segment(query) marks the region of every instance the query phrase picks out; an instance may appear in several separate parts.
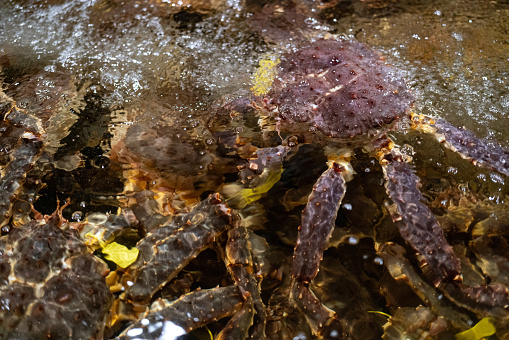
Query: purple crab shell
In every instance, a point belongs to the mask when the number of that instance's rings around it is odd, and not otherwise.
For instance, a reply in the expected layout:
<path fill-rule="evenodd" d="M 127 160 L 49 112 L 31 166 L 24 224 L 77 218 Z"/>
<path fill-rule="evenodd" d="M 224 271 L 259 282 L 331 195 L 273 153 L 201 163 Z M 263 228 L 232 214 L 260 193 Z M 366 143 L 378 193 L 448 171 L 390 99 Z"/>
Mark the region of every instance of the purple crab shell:
<path fill-rule="evenodd" d="M 394 68 L 385 64 L 379 55 L 359 42 L 342 40 L 325 40 L 321 39 L 294 53 L 285 54 L 282 58 L 278 75 L 274 81 L 271 90 L 267 95 L 269 104 L 277 107 L 277 116 L 280 131 L 299 132 L 314 130 L 334 139 L 354 141 L 357 136 L 365 142 L 365 136 L 375 137 L 392 128 L 394 124 L 411 106 L 414 100 L 412 95 L 407 89 L 402 75 Z"/>

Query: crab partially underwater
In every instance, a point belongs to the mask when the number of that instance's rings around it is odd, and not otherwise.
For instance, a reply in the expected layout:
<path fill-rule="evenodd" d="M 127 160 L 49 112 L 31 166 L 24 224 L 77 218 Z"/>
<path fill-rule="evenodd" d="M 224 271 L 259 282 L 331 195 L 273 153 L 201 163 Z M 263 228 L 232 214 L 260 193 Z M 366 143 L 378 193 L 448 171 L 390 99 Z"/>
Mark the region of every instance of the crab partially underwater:
<path fill-rule="evenodd" d="M 342 338 L 343 332 L 340 323 L 333 312 L 321 304 L 309 289 L 309 285 L 318 272 L 319 264 L 331 234 L 338 209 L 345 192 L 345 183 L 352 174 L 347 160 L 350 152 L 343 149 L 363 145 L 376 154 L 384 170 L 387 193 L 396 206 L 390 211 L 400 230 L 401 236 L 418 252 L 425 276 L 436 286 L 442 288 L 449 298 L 470 309 L 506 316 L 509 303 L 507 287 L 497 284 L 482 286 L 466 286 L 461 283 L 460 260 L 448 243 L 436 219 L 427 206 L 422 203 L 423 198 L 418 189 L 419 180 L 408 163 L 410 157 L 403 155 L 384 133 L 408 125 L 412 128 L 435 135 L 445 146 L 475 163 L 508 175 L 509 151 L 476 137 L 472 133 L 453 127 L 444 120 L 408 114 L 414 98 L 406 88 L 403 79 L 396 70 L 386 65 L 378 55 L 358 42 L 331 40 L 319 40 L 309 46 L 283 58 L 271 90 L 266 96 L 264 108 L 270 118 L 275 120 L 278 132 L 283 136 L 290 135 L 293 141 L 327 144 L 329 167 L 316 182 L 303 214 L 294 256 L 292 275 L 294 279 L 291 291 L 291 298 L 297 307 L 304 312 L 315 334 L 328 338 Z"/>
<path fill-rule="evenodd" d="M 313 333 L 320 338 L 342 338 L 347 336 L 337 315 L 318 300 L 310 289 L 310 284 L 317 274 L 322 256 L 332 232 L 338 209 L 345 194 L 346 184 L 353 174 L 349 161 L 354 148 L 363 147 L 377 157 L 384 171 L 387 193 L 394 203 L 389 209 L 403 239 L 415 250 L 425 277 L 451 300 L 463 307 L 480 315 L 495 315 L 506 320 L 509 301 L 507 288 L 500 284 L 470 286 L 462 283 L 460 260 L 446 240 L 443 231 L 418 190 L 419 181 L 410 164 L 411 157 L 402 153 L 387 136 L 387 132 L 397 129 L 410 128 L 435 135 L 442 144 L 472 162 L 504 174 L 509 175 L 509 151 L 477 137 L 442 120 L 409 113 L 414 100 L 399 72 L 386 64 L 378 54 L 359 42 L 329 39 L 317 41 L 292 53 L 283 56 L 270 91 L 261 99 L 247 100 L 241 99 L 222 106 L 217 116 L 237 118 L 243 115 L 251 116 L 255 112 L 261 117 L 262 129 L 272 125 L 281 142 L 280 146 L 273 146 L 273 140 L 265 143 L 272 146 L 258 149 L 224 131 L 203 135 L 216 137 L 222 146 L 215 145 L 211 153 L 221 148 L 245 154 L 249 160 L 240 173 L 241 180 L 248 188 L 250 195 L 260 195 L 268 191 L 274 180 L 270 173 L 281 168 L 283 160 L 291 157 L 293 150 L 307 143 L 324 146 L 330 166 L 318 179 L 303 212 L 293 259 L 290 300 L 305 315 Z M 158 146 L 164 135 L 165 127 L 150 131 L 152 139 L 141 148 L 135 142 L 131 148 L 126 141 L 128 151 L 144 159 L 145 165 L 160 162 L 150 150 L 164 153 L 165 147 Z M 152 296 L 162 282 L 167 282 L 164 274 L 156 273 L 160 281 L 140 295 L 134 293 L 150 280 L 147 273 L 137 278 L 127 292 L 128 299 L 134 301 Z M 190 161 L 186 163 L 200 168 L 195 175 L 206 172 L 201 162 L 211 165 L 206 144 L 193 142 L 194 147 L 184 147 L 188 141 L 182 140 L 178 145 L 196 155 L 199 162 Z M 258 304 L 256 315 L 263 315 L 262 307 Z M 143 319 L 136 329 L 142 332 L 143 324 Z M 258 322 L 258 326 L 263 328 L 264 322 Z M 389 254 L 388 248 L 381 252 Z"/>
<path fill-rule="evenodd" d="M 239 177 L 251 196 L 262 196 L 274 183 L 284 160 L 291 157 L 300 145 L 312 144 L 324 147 L 329 167 L 318 179 L 303 211 L 291 269 L 290 301 L 306 318 L 313 333 L 320 338 L 342 338 L 347 336 L 340 318 L 315 297 L 310 287 L 317 274 L 323 253 L 327 246 L 348 181 L 353 174 L 349 161 L 353 148 L 363 147 L 378 158 L 385 174 L 387 194 L 395 203 L 389 210 L 403 239 L 416 251 L 425 278 L 443 292 L 448 299 L 479 316 L 494 316 L 506 320 L 509 303 L 507 288 L 500 284 L 471 286 L 462 283 L 460 260 L 446 240 L 441 227 L 423 200 L 418 188 L 419 180 L 409 163 L 410 157 L 402 153 L 385 134 L 390 131 L 407 127 L 435 135 L 447 147 L 475 163 L 509 176 L 509 151 L 481 139 L 444 121 L 408 113 L 414 100 L 399 72 L 384 63 L 380 56 L 359 42 L 329 39 L 316 41 L 294 52 L 283 55 L 270 91 L 262 98 L 242 99 L 220 106 L 214 118 L 220 122 L 259 115 L 263 132 L 272 125 L 275 129 L 261 137 L 259 150 L 227 127 L 200 132 L 201 140 L 190 134 L 184 136 L 171 127 L 155 125 L 154 129 L 140 133 L 141 125 L 130 128 L 123 145 L 123 153 L 112 159 L 128 162 L 133 160 L 167 172 L 170 179 L 177 178 L 177 189 L 190 190 L 202 175 L 227 173 L 224 169 L 212 171 L 219 158 L 233 154 L 245 162 Z M 271 337 L 265 330 L 266 314 L 259 290 L 260 280 L 254 268 L 249 233 L 235 213 L 220 195 L 213 193 L 193 207 L 170 218 L 152 212 L 144 213 L 138 202 L 128 205 L 135 213 L 142 236 L 136 246 L 140 252 L 138 259 L 124 273 L 125 291 L 122 295 L 123 307 L 141 312 L 142 316 L 119 335 L 121 339 L 156 338 L 171 331 L 170 326 L 183 333 L 223 317 L 233 316 L 219 338 Z M 59 222 L 54 218 L 28 222 L 1 239 L 4 257 L 2 295 L 23 295 L 23 304 L 4 314 L 14 326 L 21 325 L 28 335 L 39 330 L 30 319 L 41 315 L 40 307 L 51 306 L 50 312 L 67 327 L 63 332 L 79 338 L 82 331 L 86 338 L 101 337 L 108 302 L 101 306 L 95 300 L 80 309 L 76 306 L 96 289 L 104 300 L 110 300 L 104 281 L 105 265 L 94 258 L 73 232 L 63 231 Z M 229 239 L 224 256 L 234 285 L 193 291 L 172 302 L 157 300 L 149 309 L 144 309 L 161 288 L 177 275 L 189 261 L 215 242 L 227 230 Z M 0 182 L 6 194 L 1 196 L 0 210 L 7 221 L 13 211 L 12 202 L 41 148 L 38 128 L 24 117 L 22 125 L 15 114 L 23 114 L 11 103 L 4 111 L 3 134 L 15 136 L 16 158 L 6 163 Z M 55 256 L 44 274 L 22 272 L 23 256 L 17 253 L 21 241 L 36 253 L 31 259 L 42 256 L 52 247 Z M 72 283 L 86 271 L 97 279 L 99 289 L 87 280 L 80 281 L 78 292 L 65 294 L 62 276 Z M 402 250 L 387 244 L 380 252 L 392 260 L 401 258 Z M 41 233 L 52 235 L 55 244 L 31 245 L 30 236 L 40 241 Z M 43 333 L 58 337 L 60 329 L 58 321 Z M 151 138 L 143 144 L 136 143 L 137 136 L 145 134 Z M 102 311 L 91 320 L 87 308 Z M 197 190 L 199 196 L 215 187 Z M 229 159 L 220 165 L 232 169 Z M 83 322 L 94 326 L 83 330 Z M 82 323 L 74 325 L 68 320 L 78 320 Z M 169 161 L 158 157 L 167 153 Z M 20 335 L 20 329 L 8 334 Z M 218 143 L 208 143 L 208 136 Z M 190 179 L 179 183 L 179 178 Z M 146 172 L 142 175 L 153 180 Z M 163 143 L 169 139 L 170 146 Z"/>

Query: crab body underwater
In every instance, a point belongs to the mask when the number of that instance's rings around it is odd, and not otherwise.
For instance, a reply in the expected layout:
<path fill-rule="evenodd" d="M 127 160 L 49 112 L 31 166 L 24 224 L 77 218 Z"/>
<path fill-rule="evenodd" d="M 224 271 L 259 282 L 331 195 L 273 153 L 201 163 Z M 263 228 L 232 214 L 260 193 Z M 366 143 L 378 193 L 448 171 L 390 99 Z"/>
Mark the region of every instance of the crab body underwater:
<path fill-rule="evenodd" d="M 281 56 L 269 91 L 262 96 L 252 96 L 220 104 L 214 117 L 219 122 L 243 115 L 257 115 L 261 132 L 279 138 L 279 145 L 257 148 L 236 138 L 235 131 L 214 128 L 200 135 L 215 137 L 222 145 L 203 142 L 190 133 L 167 145 L 159 145 L 176 133 L 170 126 L 140 132 L 141 126 L 132 126 L 112 157 L 112 161 L 150 165 L 156 169 L 168 163 L 166 178 L 197 178 L 209 172 L 215 176 L 212 155 L 223 150 L 241 156 L 245 161 L 239 172 L 240 191 L 228 194 L 228 184 L 217 190 L 229 198 L 214 193 L 171 216 L 155 213 L 152 207 L 156 193 L 139 192 L 132 195 L 126 209 L 98 225 L 91 222 L 76 224 L 71 229 L 81 231 L 79 235 L 99 235 L 102 240 L 115 238 L 133 228 L 145 236 L 135 245 L 139 252 L 135 261 L 123 270 L 124 290 L 118 303 L 114 303 L 117 319 L 130 313 L 132 323 L 118 335 L 119 339 L 157 338 L 171 331 L 185 333 L 225 317 L 231 317 L 217 339 L 272 338 L 266 328 L 269 316 L 260 293 L 263 270 L 257 267 L 256 246 L 260 237 L 246 228 L 238 212 L 263 195 L 279 180 L 284 161 L 290 160 L 300 146 L 310 144 L 322 147 L 328 160 L 328 169 L 318 178 L 303 210 L 289 277 L 288 302 L 303 315 L 313 335 L 318 338 L 333 339 L 349 338 L 349 334 L 340 317 L 317 298 L 311 288 L 333 230 L 338 210 L 345 195 L 347 181 L 355 175 L 349 162 L 356 148 L 362 147 L 378 159 L 384 173 L 387 195 L 394 202 L 389 211 L 403 239 L 414 251 L 426 281 L 475 318 L 493 317 L 498 325 L 507 319 L 509 303 L 508 288 L 501 284 L 469 285 L 463 283 L 460 259 L 449 244 L 439 223 L 424 201 L 409 157 L 386 134 L 393 130 L 413 129 L 436 136 L 436 141 L 476 164 L 509 176 L 509 151 L 439 119 L 410 113 L 414 100 L 398 70 L 386 64 L 378 54 L 359 42 L 339 39 L 321 39 Z M 147 308 L 160 289 L 177 276 L 191 260 L 216 243 L 223 233 L 228 235 L 223 257 L 233 285 L 190 291 L 174 301 L 159 299 Z M 9 220 L 16 189 L 23 186 L 24 176 L 42 148 L 38 130 L 30 126 L 23 127 L 14 117 L 20 111 L 12 102 L 4 114 L 4 121 L 20 130 L 16 138 L 22 139 L 17 148 L 24 161 L 18 172 L 11 170 L 15 163 L 6 166 L 0 182 L 11 189 L 2 197 L 3 219 Z M 17 256 L 7 251 L 2 253 L 6 273 L 2 292 L 7 295 L 8 285 L 31 280 L 9 272 L 16 271 Z M 36 302 L 27 301 L 15 316 L 14 325 L 23 325 L 31 335 L 31 326 L 23 324 L 37 312 Z M 78 259 L 85 258 L 97 277 L 104 278 L 106 269 L 99 260 L 91 260 L 91 251 L 79 246 Z M 395 259 L 401 259 L 404 252 L 397 244 L 386 244 L 379 250 L 388 264 Z M 66 257 L 55 260 L 59 267 L 52 272 L 62 276 L 76 267 L 65 267 L 73 257 L 67 253 Z M 406 267 L 403 259 L 399 265 L 403 276 L 416 287 L 420 277 Z M 99 338 L 103 332 L 104 310 L 86 338 Z M 24 241 L 12 233 L 2 238 L 2 248 Z M 66 243 L 70 250 L 78 238 L 75 232 L 65 232 L 60 238 L 72 240 Z M 75 331 L 69 326 L 66 336 L 79 339 L 83 330 Z M 69 298 L 59 297 L 52 300 L 53 305 L 65 305 Z M 176 190 L 189 190 L 189 182 L 183 181 L 176 184 Z M 45 332 L 48 338 L 59 336 L 54 325 Z M 19 230 L 39 230 L 32 221 Z M 60 235 L 61 223 L 52 222 L 53 232 Z M 455 326 L 469 328 L 469 321 L 459 320 Z M 72 305 L 77 311 L 71 318 L 89 311 Z M 43 286 L 55 280 L 36 279 Z M 169 153 L 169 160 L 159 159 L 159 154 Z M 84 266 L 76 265 L 79 276 Z M 107 237 L 103 232 L 106 226 L 110 227 Z M 48 298 L 44 294 L 32 300 Z M 101 294 L 108 295 L 100 285 Z M 145 143 L 135 142 L 145 138 Z"/>

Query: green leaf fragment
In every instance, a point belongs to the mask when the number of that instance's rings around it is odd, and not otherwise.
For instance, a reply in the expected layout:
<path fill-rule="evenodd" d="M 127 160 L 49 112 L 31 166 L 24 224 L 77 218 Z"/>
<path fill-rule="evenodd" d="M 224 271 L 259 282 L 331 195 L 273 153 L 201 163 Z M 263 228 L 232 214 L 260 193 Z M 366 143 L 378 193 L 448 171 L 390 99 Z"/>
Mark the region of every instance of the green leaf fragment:
<path fill-rule="evenodd" d="M 475 325 L 471 328 L 463 332 L 456 334 L 455 336 L 457 340 L 478 340 L 488 336 L 495 334 L 496 330 L 491 318 L 487 317 L 482 319 Z"/>
<path fill-rule="evenodd" d="M 139 250 L 134 247 L 130 249 L 123 245 L 119 244 L 115 242 L 111 242 L 103 247 L 102 252 L 105 256 L 106 259 L 115 263 L 122 268 L 126 268 L 134 262 L 135 262 L 138 256 Z"/>
<path fill-rule="evenodd" d="M 369 313 L 377 314 L 382 315 L 388 318 L 391 318 L 391 315 L 387 313 L 380 311 L 366 311 Z"/>

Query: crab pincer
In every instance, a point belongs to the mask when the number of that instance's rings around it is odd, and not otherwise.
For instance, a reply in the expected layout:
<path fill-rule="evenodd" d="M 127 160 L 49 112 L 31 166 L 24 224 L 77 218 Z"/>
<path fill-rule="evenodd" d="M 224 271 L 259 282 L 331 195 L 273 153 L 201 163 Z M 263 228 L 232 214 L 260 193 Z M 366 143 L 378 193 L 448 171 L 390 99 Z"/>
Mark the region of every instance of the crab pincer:
<path fill-rule="evenodd" d="M 314 334 L 328 338 L 343 338 L 343 329 L 335 313 L 322 304 L 309 289 L 309 285 L 318 272 L 320 262 L 333 230 L 338 210 L 346 190 L 345 173 L 349 167 L 344 165 L 343 161 L 336 162 L 332 161 L 329 167 L 320 177 L 316 183 L 309 197 L 307 205 L 302 214 L 302 218 L 297 241 L 294 252 L 294 258 L 292 270 L 293 283 L 291 289 L 290 296 L 296 307 L 304 313 Z"/>

